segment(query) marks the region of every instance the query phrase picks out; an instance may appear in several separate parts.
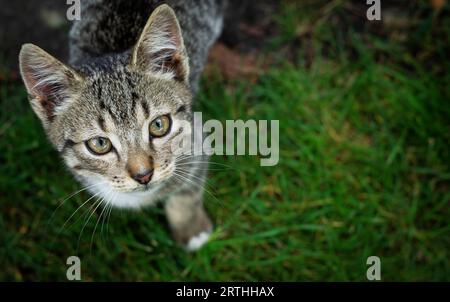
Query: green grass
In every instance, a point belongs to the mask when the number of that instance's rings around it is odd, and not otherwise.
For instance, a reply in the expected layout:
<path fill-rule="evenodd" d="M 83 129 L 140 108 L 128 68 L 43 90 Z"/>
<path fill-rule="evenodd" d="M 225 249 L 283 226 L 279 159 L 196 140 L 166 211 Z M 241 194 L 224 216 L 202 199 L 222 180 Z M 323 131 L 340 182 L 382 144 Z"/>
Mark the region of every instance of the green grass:
<path fill-rule="evenodd" d="M 366 258 L 374 254 L 381 257 L 382 281 L 450 280 L 449 169 L 449 75 L 435 76 L 418 64 L 413 68 L 391 62 L 378 62 L 373 52 L 357 45 L 358 53 L 353 59 L 316 57 L 310 70 L 285 62 L 264 72 L 256 84 L 245 80 L 226 82 L 218 76 L 205 80 L 195 109 L 203 111 L 204 118 L 229 119 L 274 119 L 280 121 L 280 163 L 274 167 L 260 167 L 257 157 L 213 157 L 212 161 L 231 165 L 232 169 L 210 171 L 209 182 L 215 197 L 205 194 L 206 206 L 214 220 L 216 228 L 212 241 L 197 253 L 188 254 L 173 243 L 166 228 L 162 210 L 158 208 L 138 212 L 113 210 L 107 227 L 99 223 L 91 246 L 91 238 L 100 213 L 94 214 L 84 231 L 78 248 L 78 238 L 87 217 L 82 215 L 86 207 L 73 216 L 79 221 L 59 232 L 65 221 L 89 196 L 83 193 L 76 195 L 55 211 L 63 198 L 80 189 L 63 166 L 57 154 L 48 143 L 38 121 L 27 104 L 26 95 L 20 83 L 1 82 L 0 138 L 0 280 L 66 280 L 66 257 L 77 254 L 82 260 L 82 279 L 86 281 L 182 280 L 311 281 L 366 281 Z"/>

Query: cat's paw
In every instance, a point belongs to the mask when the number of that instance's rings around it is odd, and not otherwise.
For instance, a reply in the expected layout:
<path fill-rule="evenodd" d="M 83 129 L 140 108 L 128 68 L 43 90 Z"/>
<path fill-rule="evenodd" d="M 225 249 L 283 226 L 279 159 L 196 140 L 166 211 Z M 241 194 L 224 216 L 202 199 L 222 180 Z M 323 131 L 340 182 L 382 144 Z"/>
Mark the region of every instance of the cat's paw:
<path fill-rule="evenodd" d="M 197 213 L 196 218 L 182 225 L 178 225 L 176 228 L 172 228 L 172 234 L 174 239 L 187 251 L 192 252 L 197 250 L 207 243 L 209 239 L 213 229 L 213 225 L 211 221 L 206 213 L 203 209 L 199 209 Z"/>
<path fill-rule="evenodd" d="M 195 251 L 199 249 L 209 240 L 211 233 L 210 231 L 203 231 L 200 233 L 190 238 L 185 246 L 185 249 L 190 252 L 191 252 Z"/>

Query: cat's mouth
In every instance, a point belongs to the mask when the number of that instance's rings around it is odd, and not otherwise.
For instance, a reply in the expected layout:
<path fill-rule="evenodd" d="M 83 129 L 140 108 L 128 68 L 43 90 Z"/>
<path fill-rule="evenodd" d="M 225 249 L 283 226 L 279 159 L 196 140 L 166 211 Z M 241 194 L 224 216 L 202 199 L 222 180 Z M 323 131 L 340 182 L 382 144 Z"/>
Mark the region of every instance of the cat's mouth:
<path fill-rule="evenodd" d="M 124 194 L 131 193 L 142 193 L 149 192 L 156 189 L 157 188 L 157 184 L 153 183 L 149 183 L 145 185 L 141 185 L 137 187 L 126 189 L 120 188 L 115 188 L 114 190 L 119 193 L 126 193 Z"/>
<path fill-rule="evenodd" d="M 133 180 L 134 184 L 129 183 L 128 186 L 123 184 L 123 182 L 119 184 L 112 182 L 111 184 L 114 190 L 119 193 L 141 193 L 146 192 L 153 191 L 165 184 L 173 177 L 173 172 L 175 168 L 173 164 L 164 167 L 164 169 L 157 172 L 153 179 L 147 183 L 143 184 L 139 184 Z"/>
<path fill-rule="evenodd" d="M 147 192 L 152 191 L 158 188 L 167 181 L 170 177 L 169 175 L 165 175 L 167 176 L 163 178 L 158 180 L 152 181 L 146 184 L 142 184 L 136 187 L 129 191 L 129 192 L 133 193 L 134 192 Z"/>
<path fill-rule="evenodd" d="M 149 184 L 141 185 L 138 187 L 132 190 L 132 192 L 143 192 L 148 191 L 155 187 L 155 184 L 153 183 L 147 183 Z"/>

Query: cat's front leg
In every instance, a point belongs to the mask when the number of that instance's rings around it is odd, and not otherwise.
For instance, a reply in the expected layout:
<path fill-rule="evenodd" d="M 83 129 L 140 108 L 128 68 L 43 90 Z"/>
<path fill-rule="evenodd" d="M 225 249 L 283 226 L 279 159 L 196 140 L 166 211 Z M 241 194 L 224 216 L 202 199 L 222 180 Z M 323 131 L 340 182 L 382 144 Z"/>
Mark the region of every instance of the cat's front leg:
<path fill-rule="evenodd" d="M 189 191 L 185 190 L 169 197 L 165 204 L 165 209 L 170 228 L 173 236 L 176 241 L 184 246 L 189 251 L 193 251 L 198 249 L 207 242 L 212 231 L 213 226 L 211 221 L 203 206 L 202 195 L 203 192 L 198 190 L 194 191 Z"/>

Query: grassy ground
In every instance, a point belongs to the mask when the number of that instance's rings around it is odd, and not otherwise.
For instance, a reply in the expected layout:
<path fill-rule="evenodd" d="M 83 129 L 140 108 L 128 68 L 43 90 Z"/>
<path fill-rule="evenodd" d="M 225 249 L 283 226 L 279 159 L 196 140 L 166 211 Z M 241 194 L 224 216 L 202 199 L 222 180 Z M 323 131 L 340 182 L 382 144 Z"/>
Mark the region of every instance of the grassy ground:
<path fill-rule="evenodd" d="M 82 279 L 100 281 L 127 280 L 220 280 L 329 281 L 366 280 L 366 257 L 373 255 L 381 257 L 382 281 L 450 280 L 449 171 L 449 75 L 433 73 L 420 63 L 406 65 L 395 60 L 380 61 L 373 49 L 366 47 L 357 36 L 353 41 L 353 56 L 315 57 L 310 68 L 303 68 L 302 62 L 293 63 L 282 60 L 263 72 L 256 83 L 245 80 L 227 82 L 218 76 L 204 80 L 197 107 L 206 118 L 231 119 L 275 119 L 280 121 L 280 163 L 274 167 L 260 167 L 256 157 L 213 157 L 212 161 L 231 165 L 229 170 L 211 170 L 209 180 L 210 190 L 215 197 L 206 194 L 206 205 L 215 222 L 216 230 L 210 243 L 197 253 L 188 254 L 174 245 L 166 228 L 162 211 L 158 208 L 137 212 L 114 210 L 107 225 L 101 221 L 93 233 L 101 212 L 94 214 L 83 231 L 85 207 L 74 216 L 76 222 L 60 230 L 67 218 L 90 196 L 81 192 L 56 209 L 63 199 L 80 188 L 62 166 L 61 161 L 47 142 L 39 123 L 28 106 L 25 92 L 20 83 L 7 81 L 1 82 L 0 147 L 0 280 L 65 280 L 66 257 L 77 254 L 82 260 Z M 288 27 L 284 39 L 290 40 Z"/>

